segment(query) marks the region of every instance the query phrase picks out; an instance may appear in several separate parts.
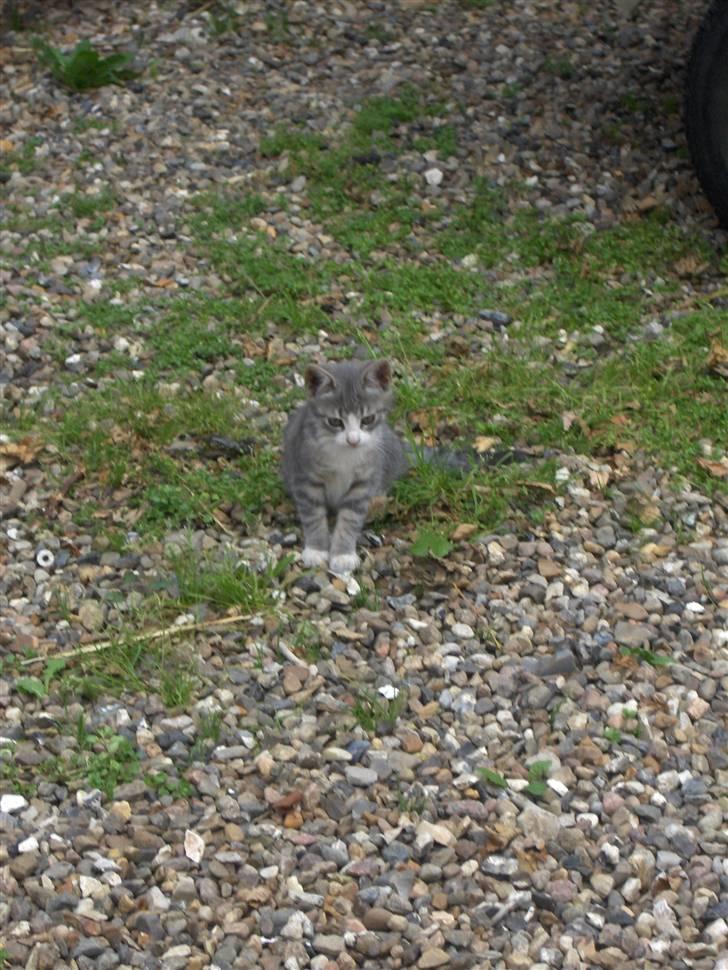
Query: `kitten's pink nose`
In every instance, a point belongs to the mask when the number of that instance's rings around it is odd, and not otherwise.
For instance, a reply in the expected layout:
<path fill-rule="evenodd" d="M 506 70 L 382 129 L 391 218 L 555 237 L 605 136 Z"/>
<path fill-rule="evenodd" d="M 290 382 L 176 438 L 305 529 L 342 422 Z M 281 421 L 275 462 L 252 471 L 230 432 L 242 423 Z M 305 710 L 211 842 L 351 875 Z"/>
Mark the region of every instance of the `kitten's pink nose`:
<path fill-rule="evenodd" d="M 360 441 L 360 436 L 358 432 L 354 431 L 349 431 L 346 436 L 347 443 L 351 446 L 354 447 L 358 445 Z"/>

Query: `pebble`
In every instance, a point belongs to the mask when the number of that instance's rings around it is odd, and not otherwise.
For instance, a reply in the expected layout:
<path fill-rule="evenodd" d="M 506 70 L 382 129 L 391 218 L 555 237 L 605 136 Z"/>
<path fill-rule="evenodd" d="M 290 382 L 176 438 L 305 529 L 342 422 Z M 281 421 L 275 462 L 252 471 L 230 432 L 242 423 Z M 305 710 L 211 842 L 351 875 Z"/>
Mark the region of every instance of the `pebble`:
<path fill-rule="evenodd" d="M 463 372 L 531 344 L 571 382 L 648 337 L 661 360 L 680 358 L 673 287 L 687 305 L 715 288 L 715 259 L 695 264 L 724 245 L 682 156 L 679 112 L 663 110 L 665 78 L 679 78 L 699 8 L 639 6 L 632 21 L 612 5 L 598 5 L 563 29 L 553 8 L 462 4 L 328 5 L 203 5 L 171 23 L 162 3 L 107 9 L 43 6 L 43 35 L 64 51 L 83 35 L 110 52 L 136 36 L 157 38 L 156 64 L 131 83 L 71 93 L 27 56 L 3 63 L 13 97 L 0 104 L 0 168 L 5 214 L 0 221 L 0 395 L 5 423 L 0 446 L 0 846 L 2 943 L 6 965 L 54 970 L 63 966 L 352 970 L 357 967 L 537 970 L 638 966 L 728 970 L 725 849 L 728 523 L 722 503 L 625 445 L 641 413 L 629 405 L 609 455 L 579 455 L 581 414 L 554 417 L 574 427 L 561 448 L 543 451 L 498 401 L 485 402 L 477 432 L 428 407 L 433 363 L 441 358 Z M 474 487 L 488 487 L 491 462 L 512 461 L 539 509 L 519 509 L 488 533 L 483 519 L 442 525 L 453 548 L 444 557 L 414 557 L 399 505 L 362 537 L 362 567 L 344 580 L 280 560 L 301 548 L 296 519 L 273 480 L 285 412 L 303 397 L 306 363 L 358 352 L 392 353 L 397 385 L 409 389 L 396 414 L 415 434 L 483 449 Z M 272 609 L 188 601 L 170 553 L 190 548 L 223 562 L 249 563 L 263 588 L 273 587 Z M 18 662 L 153 625 L 150 602 L 168 625 L 200 624 L 183 635 L 125 645 L 141 651 L 149 687 L 106 691 L 118 650 L 68 662 L 65 672 Z M 609 230 L 628 219 L 650 231 L 653 209 L 672 249 L 662 277 L 608 253 Z M 582 248 L 590 271 L 556 326 L 523 317 L 559 276 L 562 249 Z M 607 284 L 626 288 L 634 319 L 597 321 L 587 290 Z M 490 242 L 491 216 L 508 227 L 514 250 L 529 246 L 529 264 Z M 431 299 L 414 282 L 401 309 L 395 283 L 399 271 L 434 279 Z M 261 516 L 247 507 L 252 465 L 271 491 Z M 356 157 L 330 155 L 358 117 Z M 344 160 L 339 188 L 321 193 L 320 172 Z M 99 446 L 96 464 L 77 461 L 76 434 Z M 659 667 L 621 647 L 647 647 L 677 662 Z M 544 790 L 529 787 L 529 768 L 550 761 Z M 201 521 L 187 514 L 198 490 L 210 498 Z M 458 218 L 479 191 L 482 207 L 472 225 Z M 432 227 L 448 232 L 447 255 L 430 247 Z M 374 305 L 360 285 L 364 273 L 382 284 Z M 50 444 L 33 454 L 42 422 L 55 428 Z M 553 466 L 555 495 L 541 479 L 540 454 Z M 216 626 L 228 606 L 254 617 Z M 638 77 L 640 98 L 605 98 L 605 91 L 628 91 Z M 415 349 L 402 315 L 427 335 Z M 700 454 L 719 461 L 721 443 L 705 441 Z M 379 233 L 372 251 L 355 217 Z M 103 397 L 123 415 L 95 411 Z M 11 29 L 8 50 L 28 45 Z M 203 420 L 190 405 L 210 399 Z"/>

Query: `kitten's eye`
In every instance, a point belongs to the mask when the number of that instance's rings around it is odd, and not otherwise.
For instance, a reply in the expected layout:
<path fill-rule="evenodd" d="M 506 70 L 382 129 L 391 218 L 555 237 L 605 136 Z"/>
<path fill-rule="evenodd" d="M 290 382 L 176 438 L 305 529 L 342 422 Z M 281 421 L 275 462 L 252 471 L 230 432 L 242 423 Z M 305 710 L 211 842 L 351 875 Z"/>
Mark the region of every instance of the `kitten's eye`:
<path fill-rule="evenodd" d="M 371 414 L 362 417 L 361 422 L 361 427 L 371 427 L 375 423 L 376 419 L 376 414 Z"/>
<path fill-rule="evenodd" d="M 333 417 L 327 417 L 326 421 L 329 427 L 339 430 L 344 428 L 344 423 L 341 419 Z"/>

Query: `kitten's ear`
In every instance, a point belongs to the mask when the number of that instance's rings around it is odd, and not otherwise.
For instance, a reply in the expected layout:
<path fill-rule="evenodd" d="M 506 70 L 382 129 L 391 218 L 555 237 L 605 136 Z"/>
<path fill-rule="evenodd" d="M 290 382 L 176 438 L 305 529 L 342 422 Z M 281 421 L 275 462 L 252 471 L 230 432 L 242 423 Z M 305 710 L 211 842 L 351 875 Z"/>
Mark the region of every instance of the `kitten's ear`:
<path fill-rule="evenodd" d="M 310 396 L 314 397 L 323 392 L 333 390 L 336 385 L 336 381 L 331 373 L 318 365 L 310 365 L 307 369 L 305 375 L 305 383 Z"/>
<path fill-rule="evenodd" d="M 363 375 L 363 379 L 364 383 L 374 384 L 383 391 L 389 390 L 392 380 L 392 376 L 390 363 L 386 360 L 373 361 L 366 365 Z"/>

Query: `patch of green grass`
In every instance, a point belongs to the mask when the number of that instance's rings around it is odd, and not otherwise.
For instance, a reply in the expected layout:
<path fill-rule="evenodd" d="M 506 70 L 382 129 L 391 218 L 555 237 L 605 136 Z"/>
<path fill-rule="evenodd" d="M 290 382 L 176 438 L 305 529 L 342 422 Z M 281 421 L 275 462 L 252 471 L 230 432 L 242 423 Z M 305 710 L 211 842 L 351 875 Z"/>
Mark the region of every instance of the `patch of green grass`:
<path fill-rule="evenodd" d="M 298 625 L 295 631 L 292 643 L 293 652 L 298 656 L 302 657 L 308 663 L 316 663 L 320 660 L 322 653 L 322 644 L 320 634 L 318 628 L 310 621 L 304 619 Z"/>
<path fill-rule="evenodd" d="M 116 53 L 103 58 L 88 40 L 79 41 L 70 53 L 65 54 L 41 38 L 35 38 L 33 45 L 40 62 L 50 69 L 55 79 L 76 92 L 104 86 L 110 84 L 121 84 L 138 76 L 138 72 L 130 68 L 135 56 L 128 53 Z"/>
<path fill-rule="evenodd" d="M 36 783 L 25 777 L 24 769 L 15 761 L 13 745 L 3 743 L 0 747 L 0 789 L 5 791 L 9 789 L 27 798 L 33 797 L 37 789 Z"/>
<path fill-rule="evenodd" d="M 551 762 L 547 760 L 533 762 L 528 768 L 528 785 L 524 788 L 525 793 L 534 798 L 540 798 L 546 793 L 547 789 L 546 778 L 547 780 L 551 767 Z"/>
<path fill-rule="evenodd" d="M 192 663 L 179 652 L 167 650 L 160 658 L 158 666 L 159 691 L 163 704 L 169 709 L 188 708 L 200 681 L 195 671 Z"/>
<path fill-rule="evenodd" d="M 354 717 L 364 731 L 370 734 L 391 732 L 398 719 L 405 709 L 408 701 L 406 691 L 400 688 L 396 696 L 390 699 L 378 694 L 362 689 L 358 694 L 352 709 Z"/>
<path fill-rule="evenodd" d="M 145 773 L 144 778 L 145 783 L 156 792 L 159 797 L 169 796 L 175 799 L 192 797 L 196 791 L 195 786 L 185 778 L 179 778 L 164 771 Z"/>
<path fill-rule="evenodd" d="M 111 189 L 106 188 L 96 193 L 72 193 L 64 197 L 62 204 L 64 208 L 68 208 L 75 218 L 88 218 L 102 214 L 111 210 L 117 206 L 117 198 Z"/>
<path fill-rule="evenodd" d="M 133 780 L 138 775 L 140 760 L 136 748 L 126 737 L 116 734 L 112 728 L 103 726 L 91 732 L 86 728 L 84 718 L 80 715 L 76 725 L 76 736 L 77 748 L 64 756 L 50 758 L 40 764 L 38 771 L 56 784 L 84 784 L 100 790 L 110 799 L 118 786 Z"/>
<path fill-rule="evenodd" d="M 398 97 L 372 97 L 364 102 L 353 119 L 352 129 L 356 136 L 363 140 L 377 133 L 389 134 L 397 126 L 410 123 L 418 119 L 422 113 L 421 97 L 414 87 L 402 88 Z"/>
<path fill-rule="evenodd" d="M 543 70 L 554 75 L 564 80 L 569 80 L 577 74 L 575 65 L 567 57 L 553 57 L 547 56 L 544 61 L 543 66 Z"/>
<path fill-rule="evenodd" d="M 15 685 L 16 690 L 28 695 L 41 699 L 46 697 L 49 693 L 51 682 L 66 666 L 64 658 L 55 658 L 51 657 L 46 661 L 42 675 L 40 677 L 34 676 L 26 676 L 20 677 L 16 680 Z"/>
<path fill-rule="evenodd" d="M 115 119 L 103 118 L 93 115 L 87 115 L 87 116 L 76 118 L 73 123 L 73 129 L 76 134 L 82 134 L 89 130 L 102 131 L 106 129 L 110 129 L 114 130 L 115 126 L 118 124 Z"/>
<path fill-rule="evenodd" d="M 260 214 L 266 210 L 266 202 L 257 194 L 247 194 L 243 196 L 226 193 L 209 191 L 194 197 L 194 211 L 190 218 L 190 228 L 199 242 L 211 241 L 224 233 L 237 231 L 248 227 L 251 218 Z"/>
<path fill-rule="evenodd" d="M 181 606 L 187 607 L 206 602 L 217 610 L 235 608 L 243 612 L 257 612 L 269 605 L 271 584 L 276 569 L 271 569 L 264 572 L 256 572 L 230 553 L 218 561 L 206 558 L 189 549 L 171 557 L 170 564 L 178 586 L 177 600 Z"/>
<path fill-rule="evenodd" d="M 274 43 L 281 44 L 290 42 L 291 38 L 291 31 L 287 13 L 283 10 L 278 12 L 266 14 L 265 21 L 268 38 Z"/>
<path fill-rule="evenodd" d="M 25 140 L 17 150 L 13 151 L 0 153 L 0 175 L 10 175 L 14 170 L 24 175 L 30 174 L 35 169 L 36 163 L 35 156 L 36 150 L 42 143 L 42 138 L 35 136 Z"/>
<path fill-rule="evenodd" d="M 238 15 L 230 4 L 222 2 L 217 2 L 206 13 L 208 25 L 208 29 L 211 35 L 216 38 L 238 30 L 240 26 L 240 19 Z"/>

